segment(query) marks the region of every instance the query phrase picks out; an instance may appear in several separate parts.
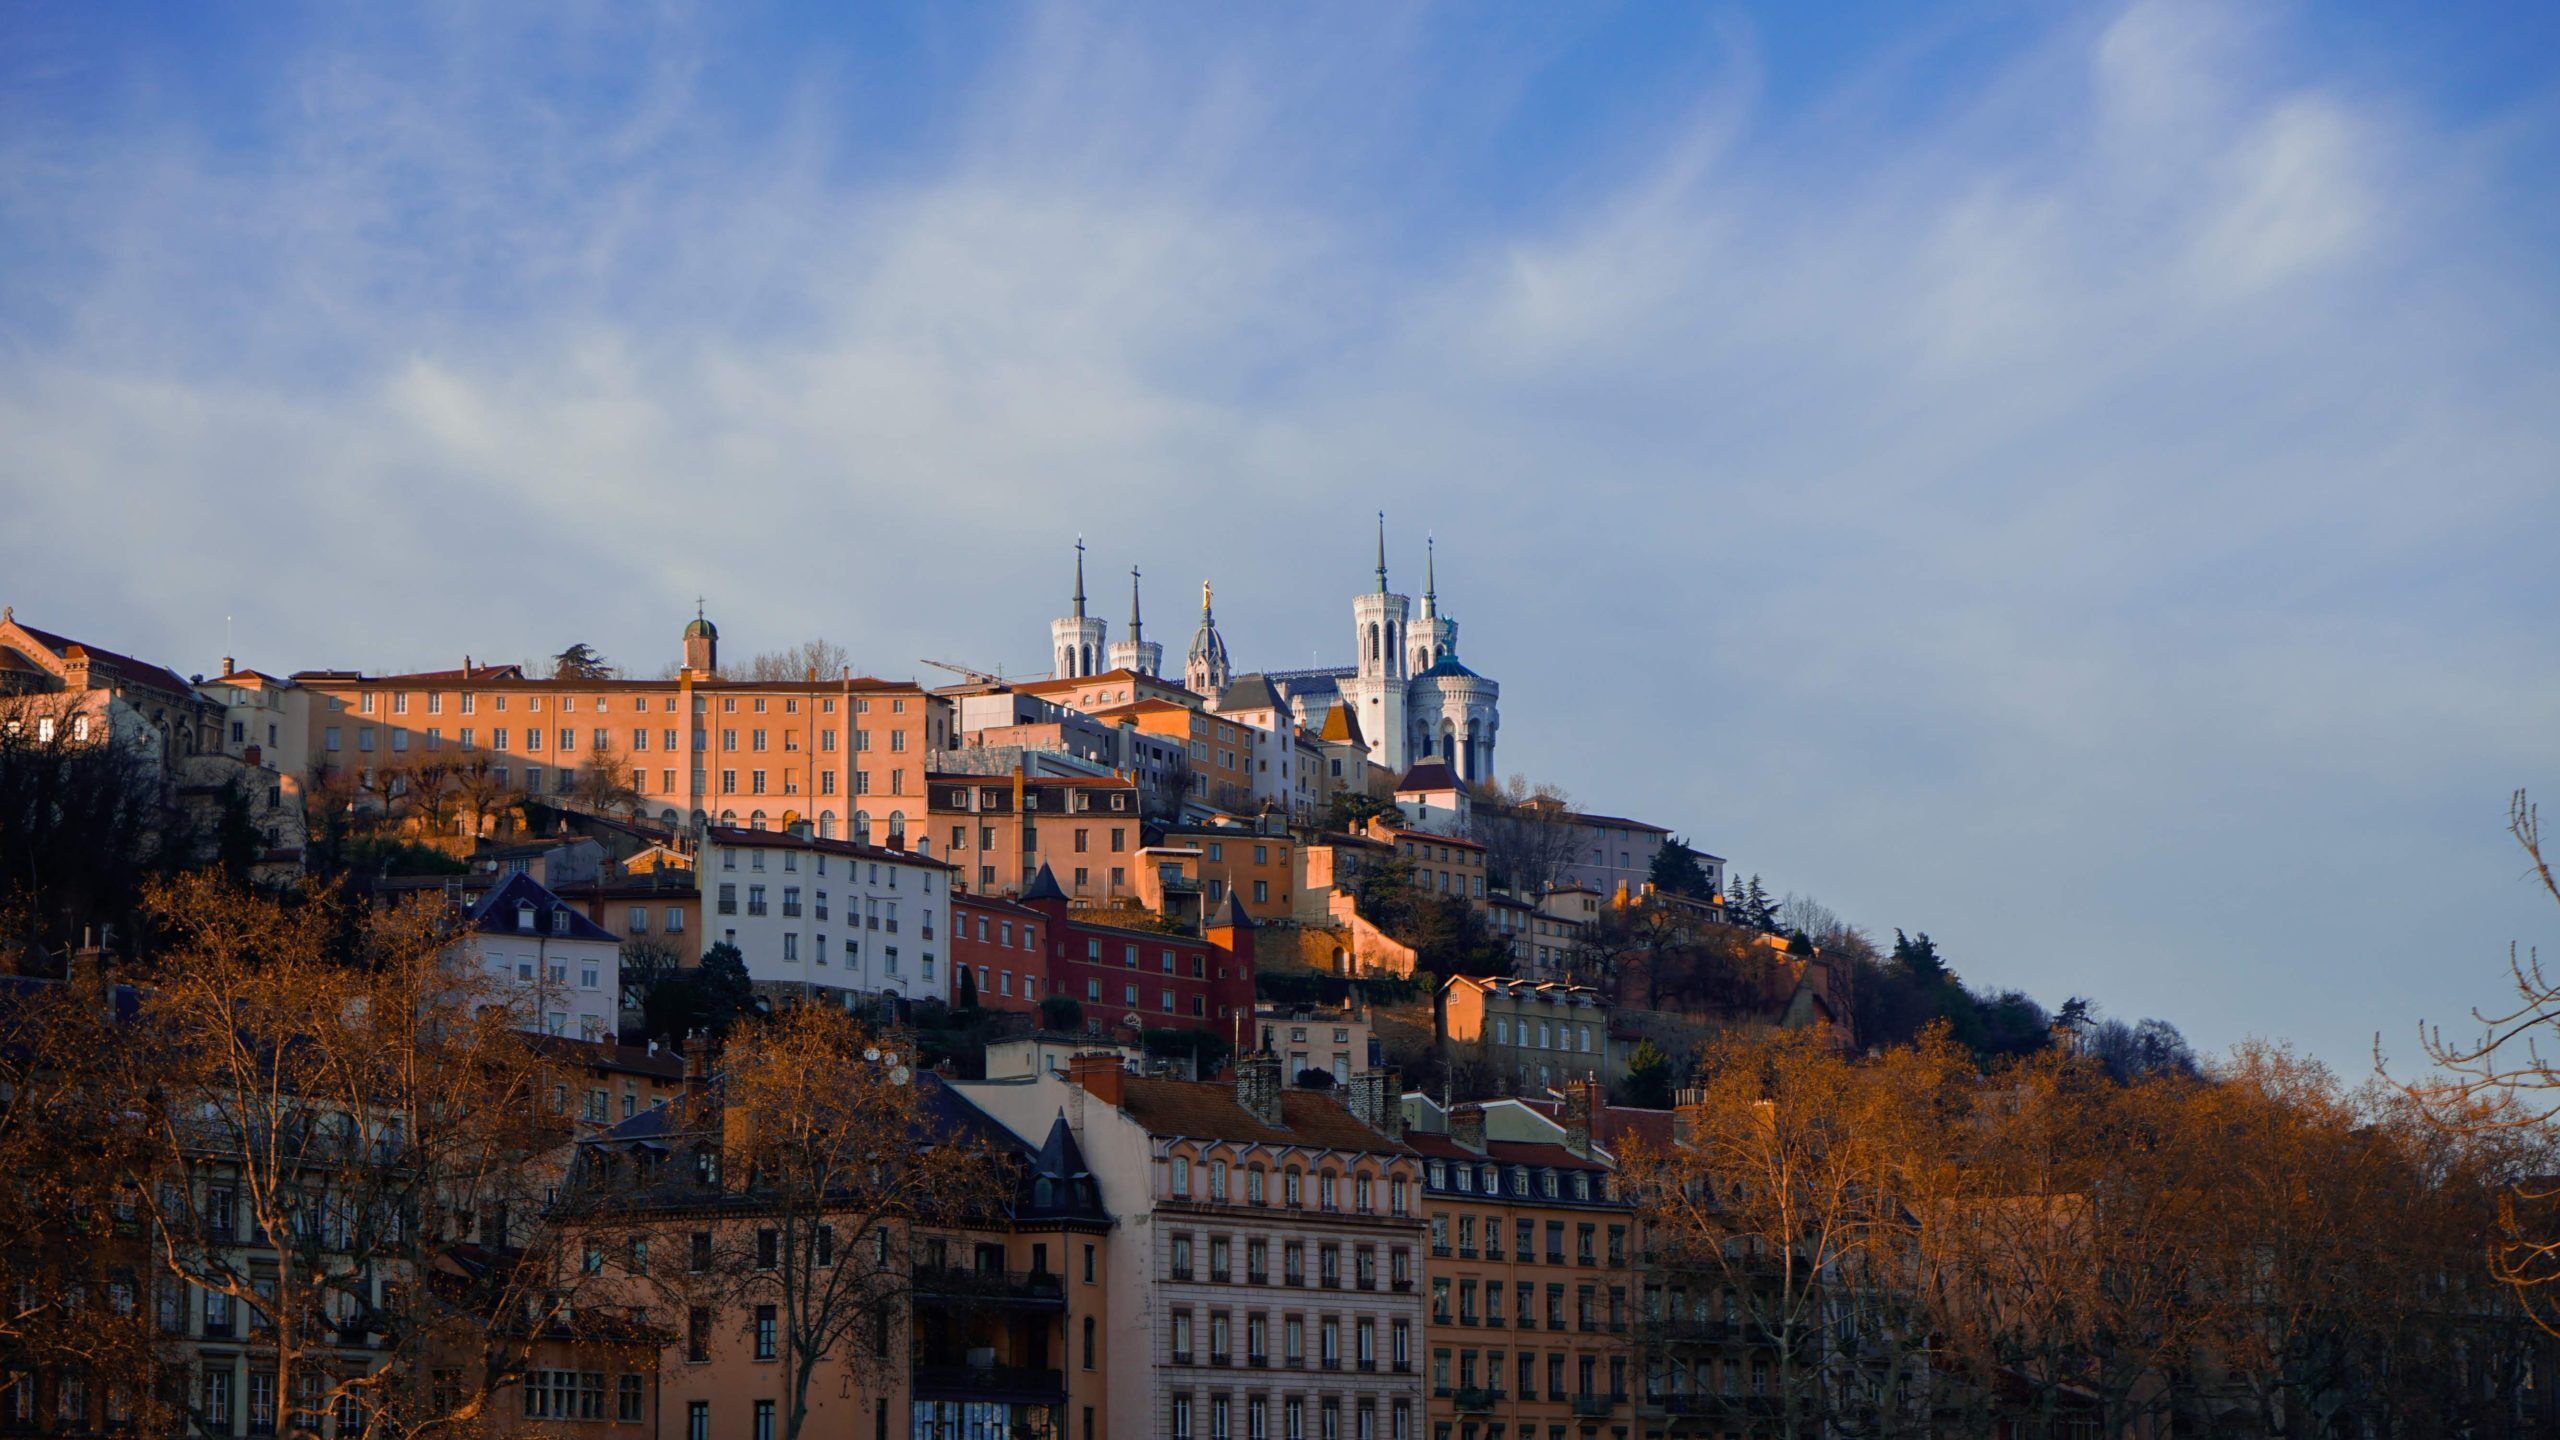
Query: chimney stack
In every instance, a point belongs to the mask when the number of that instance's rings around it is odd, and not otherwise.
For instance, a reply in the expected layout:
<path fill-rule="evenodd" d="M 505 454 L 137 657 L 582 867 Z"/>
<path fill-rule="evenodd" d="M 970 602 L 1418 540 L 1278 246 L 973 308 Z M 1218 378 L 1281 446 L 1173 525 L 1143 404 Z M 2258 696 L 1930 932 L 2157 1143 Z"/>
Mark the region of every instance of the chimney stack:
<path fill-rule="evenodd" d="M 1389 1069 L 1373 1069 L 1356 1072 L 1348 1082 L 1345 1091 L 1346 1102 L 1353 1116 L 1391 1140 L 1400 1140 L 1404 1130 L 1397 1071 Z"/>
<path fill-rule="evenodd" d="M 1592 1154 L 1593 1123 L 1601 1101 L 1599 1081 L 1587 1073 L 1581 1077 L 1569 1080 L 1564 1089 L 1562 1122 L 1566 1131 L 1565 1146 L 1576 1157 L 1588 1159 Z"/>
<path fill-rule="evenodd" d="M 1118 1054 L 1106 1053 L 1077 1054 L 1069 1059 L 1069 1080 L 1082 1090 L 1106 1104 L 1116 1107 L 1123 1103 L 1126 1073 Z"/>
<path fill-rule="evenodd" d="M 1486 1132 L 1486 1117 L 1482 1106 L 1474 1102 L 1455 1106 L 1449 1110 L 1449 1139 L 1460 1147 L 1478 1154 L 1484 1153 L 1487 1147 Z"/>
<path fill-rule="evenodd" d="M 1238 1105 L 1262 1123 L 1276 1128 L 1283 1126 L 1281 1063 L 1278 1056 L 1266 1049 L 1236 1060 L 1236 1098 Z"/>

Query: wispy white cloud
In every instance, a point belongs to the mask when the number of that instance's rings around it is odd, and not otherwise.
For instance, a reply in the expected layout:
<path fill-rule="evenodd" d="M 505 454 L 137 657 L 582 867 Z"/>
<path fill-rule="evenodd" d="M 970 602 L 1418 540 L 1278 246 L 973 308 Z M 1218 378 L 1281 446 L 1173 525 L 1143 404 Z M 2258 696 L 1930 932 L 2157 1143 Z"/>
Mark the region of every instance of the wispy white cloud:
<path fill-rule="evenodd" d="M 697 590 L 747 646 L 827 631 L 892 673 L 924 654 L 1033 665 L 1072 532 L 1158 576 L 1156 626 L 1175 629 L 1193 571 L 1214 573 L 1239 652 L 1276 665 L 1339 646 L 1364 516 L 1384 504 L 1403 545 L 1436 526 L 1469 659 L 1507 685 L 1506 759 L 1667 823 L 1870 921 L 1938 930 L 1976 976 L 2176 1016 L 2209 1041 L 2282 1028 L 2345 1058 L 2374 1025 L 2459 1005 L 2446 962 L 2413 972 L 2413 950 L 2482 959 L 2520 918 L 2493 843 L 2503 787 L 2548 775 L 2555 588 L 2531 552 L 2558 515 L 2550 267 L 2519 253 L 2497 154 L 2513 123 L 2457 128 L 2420 101 L 2303 72 L 2288 25 L 2251 7 L 2153 3 L 2066 17 L 1969 68 L 1971 93 L 1895 101 L 1963 30 L 1780 109 L 1757 35 L 1740 21 L 1686 36 L 1674 92 L 1559 137 L 1540 102 L 1570 35 L 1479 35 L 1427 9 L 1226 31 L 1053 7 L 937 93 L 903 148 L 877 136 L 885 62 L 819 45 L 740 101 L 731 36 L 707 20 L 474 16 L 421 31 L 324 34 L 247 84 L 276 143 L 246 146 L 146 95 L 98 126 L 0 148 L 0 243 L 34 261 L 0 282 L 0 311 L 29 321 L 0 358 L 0 489 L 22 523 L 0 537 L 12 603 L 148 652 L 209 663 L 213 616 L 239 612 L 256 663 L 392 665 L 593 642 L 651 666 Z M 1549 143 L 1572 158 L 1488 164 Z"/>

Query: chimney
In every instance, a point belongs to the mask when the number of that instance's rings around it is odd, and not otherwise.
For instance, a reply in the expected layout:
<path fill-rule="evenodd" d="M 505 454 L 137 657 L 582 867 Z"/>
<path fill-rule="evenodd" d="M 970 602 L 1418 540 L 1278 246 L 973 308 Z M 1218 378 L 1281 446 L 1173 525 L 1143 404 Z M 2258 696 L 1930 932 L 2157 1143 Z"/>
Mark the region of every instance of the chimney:
<path fill-rule="evenodd" d="M 236 667 L 234 657 L 226 655 L 222 659 L 221 675 L 228 676 L 236 673 Z"/>
<path fill-rule="evenodd" d="M 683 1074 L 688 1089 L 698 1089 L 707 1084 L 709 1077 L 709 1062 L 710 1048 L 707 1040 L 701 1033 L 688 1031 L 680 1044 L 684 1062 Z"/>
<path fill-rule="evenodd" d="M 1449 1139 L 1460 1147 L 1479 1154 L 1486 1150 L 1486 1118 L 1482 1105 L 1474 1103 L 1453 1106 L 1449 1112 Z"/>
<path fill-rule="evenodd" d="M 1069 1061 L 1069 1078 L 1071 1082 L 1103 1103 L 1117 1107 L 1122 1103 L 1125 1093 L 1126 1071 L 1118 1054 L 1106 1053 L 1075 1054 Z"/>
<path fill-rule="evenodd" d="M 1277 1128 L 1284 1125 L 1282 1097 L 1281 1063 L 1278 1056 L 1266 1049 L 1236 1060 L 1236 1099 L 1239 1106 L 1264 1124 Z"/>
<path fill-rule="evenodd" d="M 1401 1140 L 1403 1131 L 1403 1118 L 1400 1101 L 1401 1093 L 1396 1070 L 1372 1070 L 1357 1071 L 1350 1079 L 1345 1090 L 1346 1102 L 1353 1116 L 1391 1140 Z"/>
<path fill-rule="evenodd" d="M 1562 1123 L 1566 1131 L 1565 1146 L 1574 1156 L 1587 1159 L 1592 1155 L 1592 1126 L 1601 1101 L 1599 1081 L 1587 1072 L 1583 1077 L 1568 1080 L 1564 1088 Z"/>
<path fill-rule="evenodd" d="M 93 931 L 84 928 L 82 944 L 68 957 L 65 973 L 72 992 L 93 1005 L 103 1006 L 107 998 L 106 953 Z"/>

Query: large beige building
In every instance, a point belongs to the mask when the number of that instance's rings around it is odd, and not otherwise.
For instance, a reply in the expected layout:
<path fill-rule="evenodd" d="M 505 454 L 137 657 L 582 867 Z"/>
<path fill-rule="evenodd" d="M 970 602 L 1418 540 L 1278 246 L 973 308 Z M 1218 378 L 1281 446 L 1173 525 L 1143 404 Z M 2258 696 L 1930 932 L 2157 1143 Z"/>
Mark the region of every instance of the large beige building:
<path fill-rule="evenodd" d="M 1402 1122 L 1384 1073 L 1364 1073 L 1333 1093 L 1284 1088 L 1276 1056 L 1247 1056 L 1233 1085 L 1130 1077 L 1114 1056 L 1077 1059 L 1074 1075 L 956 1085 L 955 1090 L 1023 1136 L 1042 1133 L 1061 1115 L 1088 1159 L 1119 1230 L 1110 1254 L 1106 1371 L 1109 1411 L 1123 1433 L 1169 1440 L 1418 1440 L 1422 1406 L 1418 1378 L 1423 1238 L 1417 1158 L 1396 1136 Z"/>
<path fill-rule="evenodd" d="M 370 787 L 388 784 L 405 768 L 489 764 L 505 786 L 539 794 L 570 794 L 580 769 L 608 757 L 626 767 L 640 816 L 680 830 L 707 824 L 779 830 L 806 821 L 817 836 L 906 848 L 932 853 L 923 831 L 928 757 L 951 742 L 949 706 L 910 682 L 844 675 L 780 683 L 731 680 L 717 667 L 717 629 L 700 617 L 686 627 L 683 665 L 671 680 L 528 677 L 519 666 L 466 664 L 453 670 L 384 675 L 347 671 L 298 671 L 291 680 L 309 695 L 306 748 L 312 764 L 350 770 Z"/>

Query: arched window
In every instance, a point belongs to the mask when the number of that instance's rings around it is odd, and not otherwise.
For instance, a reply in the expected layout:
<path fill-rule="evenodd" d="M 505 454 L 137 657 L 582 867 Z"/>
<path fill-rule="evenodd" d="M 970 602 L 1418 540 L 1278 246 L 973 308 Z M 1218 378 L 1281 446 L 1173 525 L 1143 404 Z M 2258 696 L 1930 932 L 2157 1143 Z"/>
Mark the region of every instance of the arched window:
<path fill-rule="evenodd" d="M 856 842 L 866 844 L 870 843 L 870 818 L 866 811 L 855 811 L 853 822 L 853 838 Z"/>
<path fill-rule="evenodd" d="M 1380 658 L 1380 628 L 1373 623 L 1368 629 L 1366 642 L 1368 659 L 1374 662 Z"/>
<path fill-rule="evenodd" d="M 820 815 L 817 832 L 820 838 L 829 839 L 835 838 L 836 828 L 836 820 L 831 811 Z"/>
<path fill-rule="evenodd" d="M 894 814 L 889 818 L 888 831 L 888 845 L 894 849 L 905 849 L 905 819 L 902 813 Z"/>
<path fill-rule="evenodd" d="M 749 820 L 749 828 L 760 831 L 767 828 L 767 814 L 760 809 L 751 813 Z"/>
<path fill-rule="evenodd" d="M 735 827 L 737 823 L 737 815 L 734 809 L 722 811 L 720 822 L 724 827 Z"/>

